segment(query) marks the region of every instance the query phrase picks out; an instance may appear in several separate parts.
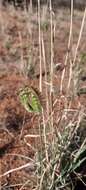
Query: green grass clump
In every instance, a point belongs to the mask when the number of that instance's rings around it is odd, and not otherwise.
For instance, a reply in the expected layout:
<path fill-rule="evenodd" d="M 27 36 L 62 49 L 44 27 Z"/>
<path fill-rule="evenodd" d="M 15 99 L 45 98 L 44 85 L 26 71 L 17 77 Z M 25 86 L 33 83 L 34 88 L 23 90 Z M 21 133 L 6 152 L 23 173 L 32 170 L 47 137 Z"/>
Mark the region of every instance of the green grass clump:
<path fill-rule="evenodd" d="M 84 144 L 82 139 L 82 135 L 84 132 L 84 127 L 81 135 L 80 133 L 80 129 L 82 126 L 81 124 L 79 128 L 76 132 L 75 132 L 73 136 L 69 136 L 69 132 L 71 128 L 68 126 L 66 129 L 65 128 L 63 133 L 57 136 L 57 134 L 55 137 L 53 147 L 52 147 L 50 143 L 47 148 L 48 156 L 48 162 L 46 159 L 45 151 L 41 152 L 37 152 L 36 158 L 37 158 L 36 162 L 40 164 L 39 165 L 37 168 L 36 173 L 38 177 L 38 184 L 37 189 L 42 190 L 52 190 L 61 189 L 70 190 L 74 189 L 75 185 L 76 184 L 77 184 L 78 177 L 81 177 L 78 179 L 83 181 L 83 175 L 84 177 L 83 171 L 83 167 L 85 167 L 86 163 L 86 139 L 84 139 Z M 70 126 L 73 128 L 75 128 L 75 126 Z"/>

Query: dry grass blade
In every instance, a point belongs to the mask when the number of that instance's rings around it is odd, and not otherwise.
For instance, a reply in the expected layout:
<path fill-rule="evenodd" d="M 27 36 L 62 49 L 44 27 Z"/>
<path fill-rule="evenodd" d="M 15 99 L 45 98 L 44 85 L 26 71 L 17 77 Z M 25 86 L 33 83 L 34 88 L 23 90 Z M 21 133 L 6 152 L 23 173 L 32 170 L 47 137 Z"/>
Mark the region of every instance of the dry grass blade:
<path fill-rule="evenodd" d="M 39 32 L 39 54 L 40 68 L 40 73 L 39 86 L 40 92 L 42 92 L 42 58 L 41 45 L 41 20 L 40 16 L 41 18 L 40 11 L 40 0 L 38 0 L 38 18 Z"/>

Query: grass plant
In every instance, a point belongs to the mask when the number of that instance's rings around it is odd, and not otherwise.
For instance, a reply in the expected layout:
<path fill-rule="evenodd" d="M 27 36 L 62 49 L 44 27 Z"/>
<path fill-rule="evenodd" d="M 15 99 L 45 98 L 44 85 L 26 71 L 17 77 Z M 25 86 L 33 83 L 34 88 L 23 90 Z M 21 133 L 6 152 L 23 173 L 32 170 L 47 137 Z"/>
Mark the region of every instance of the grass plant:
<path fill-rule="evenodd" d="M 73 35 L 74 31 L 73 30 L 73 11 L 74 13 L 73 4 L 73 0 L 71 0 L 70 30 L 69 32 L 68 47 L 64 62 L 65 67 L 63 68 L 60 84 L 60 92 L 59 97 L 54 97 L 53 87 L 54 85 L 53 80 L 54 82 L 54 53 L 55 29 L 53 21 L 53 16 L 54 14 L 52 8 L 52 1 L 50 0 L 50 8 L 49 6 L 50 14 L 49 16 L 50 20 L 49 25 L 50 23 L 50 65 L 49 70 L 50 74 L 50 78 L 48 80 L 47 71 L 47 67 L 46 52 L 44 38 L 44 34 L 45 30 L 42 30 L 41 24 L 41 13 L 40 0 L 38 0 L 38 33 L 39 55 L 39 68 L 40 72 L 39 83 L 39 90 L 42 95 L 43 93 L 43 85 L 45 84 L 45 100 L 46 104 L 45 107 L 42 107 L 39 94 L 32 88 L 31 90 L 29 87 L 31 97 L 29 97 L 28 89 L 23 94 L 24 96 L 21 101 L 25 109 L 29 112 L 33 113 L 34 117 L 36 113 L 38 120 L 38 127 L 36 133 L 31 134 L 27 134 L 24 139 L 26 144 L 34 151 L 34 157 L 32 161 L 32 159 L 26 164 L 22 166 L 8 171 L 0 176 L 0 177 L 5 176 L 11 173 L 28 167 L 31 169 L 33 168 L 34 175 L 32 175 L 32 179 L 28 180 L 25 184 L 23 184 L 20 190 L 24 189 L 25 186 L 29 186 L 30 180 L 32 181 L 32 187 L 36 190 L 75 190 L 76 185 L 78 180 L 82 182 L 86 188 L 86 186 L 84 178 L 84 174 L 86 178 L 86 173 L 84 173 L 84 167 L 86 167 L 86 138 L 84 137 L 82 138 L 86 125 L 86 115 L 84 106 L 82 106 L 78 100 L 78 107 L 75 109 L 71 108 L 72 97 L 70 92 L 72 87 L 72 81 L 74 84 L 72 91 L 77 91 L 78 86 L 78 82 L 79 70 L 72 70 L 77 67 L 77 56 L 80 43 L 86 19 L 86 7 L 85 9 L 83 17 L 80 31 L 78 39 L 74 56 L 72 55 Z M 69 77 L 67 82 L 66 91 L 65 95 L 63 95 L 63 91 L 66 72 L 66 68 L 68 65 L 69 71 Z M 22 37 L 19 31 L 19 37 L 21 45 L 21 70 L 24 70 L 24 60 L 22 48 Z M 39 140 L 39 143 L 33 146 L 27 142 L 27 138 L 31 138 L 36 141 Z M 59 102 L 58 110 L 58 116 L 55 120 L 55 112 L 54 108 L 57 102 Z M 65 100 L 64 108 L 65 109 L 61 110 L 61 103 L 63 97 Z M 42 78 L 42 66 L 44 66 L 45 74 L 45 79 Z M 47 21 L 42 25 L 47 30 Z M 82 55 L 82 61 L 86 59 L 86 55 Z M 85 123 L 85 128 L 82 127 L 84 121 Z M 69 115 L 72 113 L 71 119 L 69 119 Z M 51 86 L 48 88 L 47 82 Z M 75 95 L 78 99 L 78 94 L 76 93 Z M 42 81 L 45 80 L 46 84 Z M 82 128 L 83 128 L 83 134 L 82 132 Z"/>

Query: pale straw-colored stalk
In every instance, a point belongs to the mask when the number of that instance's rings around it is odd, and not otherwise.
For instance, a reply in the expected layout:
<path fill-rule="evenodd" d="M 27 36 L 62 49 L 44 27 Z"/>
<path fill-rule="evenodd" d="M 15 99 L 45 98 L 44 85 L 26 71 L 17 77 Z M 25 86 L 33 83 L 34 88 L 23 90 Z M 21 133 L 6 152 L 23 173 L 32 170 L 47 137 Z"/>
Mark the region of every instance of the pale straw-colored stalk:
<path fill-rule="evenodd" d="M 46 63 L 45 50 L 44 43 L 43 34 L 42 36 L 42 48 L 43 60 L 44 66 L 45 78 L 45 82 L 49 81 L 47 79 L 47 67 Z M 48 88 L 46 84 L 45 88 L 46 98 L 46 107 L 47 113 L 47 117 L 49 117 L 49 103 L 48 92 Z"/>
<path fill-rule="evenodd" d="M 21 58 L 20 69 L 20 73 L 22 76 L 22 73 L 25 74 L 24 72 L 25 66 L 24 61 L 23 48 L 23 44 L 21 32 L 20 31 L 18 32 L 20 44 L 21 55 L 20 60 Z"/>
<path fill-rule="evenodd" d="M 50 73 L 50 81 L 51 79 L 50 84 L 51 82 L 50 91 L 50 110 L 52 111 L 50 111 L 52 115 L 53 109 L 53 81 L 54 67 L 53 59 L 54 55 L 53 46 L 53 16 L 52 5 L 52 1 L 50 0 L 50 22 L 51 34 L 50 38 L 51 37 L 50 41 L 51 43 L 51 60 Z M 52 135 L 53 133 L 53 115 L 51 118 L 51 125 Z"/>
<path fill-rule="evenodd" d="M 75 65 L 77 55 L 80 43 L 83 31 L 85 25 L 86 13 L 86 6 L 84 12 L 84 13 L 81 25 L 81 27 L 78 40 L 76 48 L 74 57 L 73 61 L 73 65 Z"/>
<path fill-rule="evenodd" d="M 68 48 L 65 59 L 64 65 L 65 65 L 64 69 L 62 73 L 61 81 L 60 90 L 61 95 L 62 94 L 63 86 L 64 79 L 65 75 L 66 67 L 68 60 L 71 49 L 70 50 L 71 46 L 72 38 L 72 34 L 73 30 L 72 32 L 73 28 L 73 0 L 71 0 L 71 15 L 70 28 L 69 37 L 68 44 Z M 69 84 L 68 83 L 68 88 L 69 88 Z M 69 83 L 71 81 L 67 82 Z M 71 74 L 71 73 L 70 72 L 70 74 Z"/>
<path fill-rule="evenodd" d="M 41 44 L 41 21 L 40 8 L 40 0 L 38 0 L 38 22 L 39 36 L 39 54 L 40 68 L 40 72 L 39 85 L 40 92 L 42 92 L 42 57 Z"/>

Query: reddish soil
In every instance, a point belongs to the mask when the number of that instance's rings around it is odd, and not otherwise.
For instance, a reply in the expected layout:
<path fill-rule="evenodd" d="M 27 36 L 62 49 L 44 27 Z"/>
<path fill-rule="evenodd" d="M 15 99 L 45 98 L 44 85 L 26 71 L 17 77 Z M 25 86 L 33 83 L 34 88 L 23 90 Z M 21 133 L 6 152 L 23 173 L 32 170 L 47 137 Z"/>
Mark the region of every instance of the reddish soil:
<path fill-rule="evenodd" d="M 37 16 L 35 12 L 32 17 L 30 14 L 29 16 L 24 12 L 20 10 L 16 11 L 10 8 L 4 9 L 2 7 L 0 15 L 0 26 L 1 30 L 0 35 L 0 161 L 1 169 L 0 173 L 1 175 L 11 169 L 16 168 L 24 164 L 28 163 L 29 157 L 33 159 L 34 153 L 28 146 L 24 141 L 24 136 L 32 132 L 32 129 L 37 126 L 37 119 L 34 120 L 34 115 L 26 112 L 19 102 L 18 93 L 19 88 L 25 85 L 32 85 L 37 88 L 39 84 L 39 80 L 36 76 L 39 72 L 38 34 Z M 67 46 L 69 30 L 70 23 L 69 10 L 58 10 L 55 16 L 56 28 L 56 33 L 54 45 L 54 64 L 61 62 L 61 68 L 57 71 L 55 71 L 54 79 L 55 93 L 55 99 L 57 95 L 57 102 L 55 110 L 55 118 L 57 118 L 60 114 L 58 110 L 59 100 L 59 94 L 60 82 L 62 73 L 64 66 L 65 55 L 67 51 Z M 33 171 L 30 171 L 27 167 L 27 169 L 20 170 L 12 173 L 1 178 L 1 189 L 3 190 L 7 189 L 12 190 L 20 189 L 20 187 L 30 179 L 30 181 L 27 186 L 21 189 L 26 190 L 30 190 L 34 183 L 33 180 L 34 175 L 34 181 L 36 180 Z M 76 11 L 74 14 L 73 30 L 74 34 L 73 42 L 74 46 L 77 42 L 83 15 L 83 12 Z M 46 53 L 46 57 L 48 68 L 49 70 L 50 56 L 50 25 L 46 31 L 44 27 L 44 38 Z M 78 109 L 79 104 L 79 100 L 85 108 L 86 101 L 85 103 L 86 95 L 82 97 L 73 99 L 70 107 Z M 79 53 L 86 52 L 86 25 L 84 29 L 79 49 Z M 34 74 L 32 78 L 32 73 L 28 73 L 26 78 L 26 69 L 24 72 L 25 66 L 31 57 L 31 62 L 34 69 Z M 63 95 L 67 94 L 66 93 L 65 88 L 67 84 L 68 78 L 68 72 L 69 66 L 66 67 L 67 73 L 63 87 Z M 61 109 L 63 109 L 65 105 L 65 100 L 64 96 L 61 100 Z M 30 143 L 34 144 L 30 138 Z M 49 21 L 49 15 L 48 17 L 48 23 Z M 24 157 L 19 156 L 23 155 Z"/>

